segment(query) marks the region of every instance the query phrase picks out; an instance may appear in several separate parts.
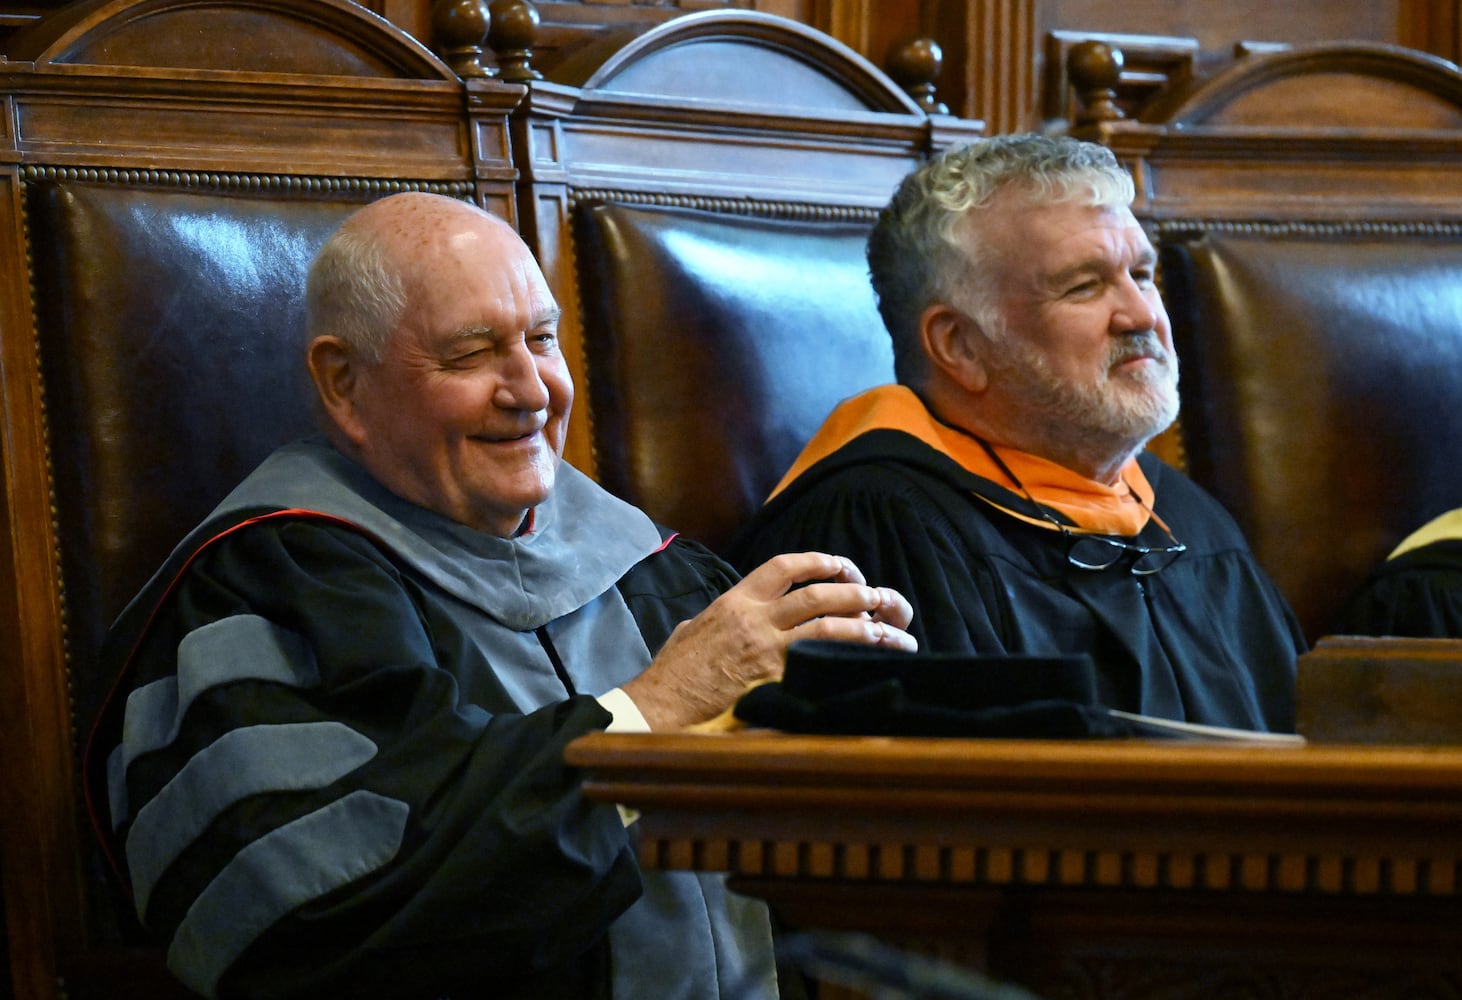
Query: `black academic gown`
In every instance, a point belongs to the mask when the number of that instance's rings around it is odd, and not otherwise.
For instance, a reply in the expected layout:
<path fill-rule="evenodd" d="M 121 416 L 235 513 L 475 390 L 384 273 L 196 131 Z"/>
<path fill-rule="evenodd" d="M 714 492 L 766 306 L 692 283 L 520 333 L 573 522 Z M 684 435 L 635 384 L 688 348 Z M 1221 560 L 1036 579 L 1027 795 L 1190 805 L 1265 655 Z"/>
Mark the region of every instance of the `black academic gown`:
<path fill-rule="evenodd" d="M 1383 635 L 1428 638 L 1462 638 L 1462 539 L 1445 538 L 1400 554 L 1375 568 L 1350 601 L 1331 631 L 1342 634 Z"/>
<path fill-rule="evenodd" d="M 319 439 L 277 451 L 183 546 L 114 626 L 105 654 L 126 676 L 95 734 L 88 760 L 98 814 L 146 925 L 166 947 L 172 971 L 201 994 L 223 997 L 592 998 L 775 996 L 766 907 L 727 893 L 718 877 L 639 872 L 633 836 L 614 805 L 586 800 L 562 753 L 573 738 L 605 728 L 611 717 L 594 697 L 637 676 L 676 623 L 697 613 L 735 580 L 730 568 L 701 547 L 678 540 L 666 546 L 657 526 L 565 465 L 530 534 L 513 540 L 486 536 L 394 497 Z"/>
<path fill-rule="evenodd" d="M 1156 512 L 1189 550 L 1160 574 L 1136 577 L 1122 564 L 1100 573 L 1075 568 L 1065 560 L 1066 543 L 1058 532 L 1014 518 L 980 497 L 1026 513 L 1026 499 L 964 469 L 952 459 L 908 434 L 892 429 L 864 433 L 806 471 L 766 505 L 738 535 L 725 554 L 743 571 L 780 552 L 814 549 L 845 555 L 857 564 L 871 583 L 899 589 L 914 604 L 913 632 L 923 651 L 972 654 L 1092 655 L 1100 700 L 1109 707 L 1190 722 L 1273 731 L 1291 731 L 1294 723 L 1294 671 L 1303 640 L 1295 618 L 1277 589 L 1257 563 L 1231 517 L 1195 484 L 1148 453 L 1138 459 L 1156 494 Z M 1151 547 L 1166 544 L 1166 537 L 1151 523 L 1140 539 Z"/>

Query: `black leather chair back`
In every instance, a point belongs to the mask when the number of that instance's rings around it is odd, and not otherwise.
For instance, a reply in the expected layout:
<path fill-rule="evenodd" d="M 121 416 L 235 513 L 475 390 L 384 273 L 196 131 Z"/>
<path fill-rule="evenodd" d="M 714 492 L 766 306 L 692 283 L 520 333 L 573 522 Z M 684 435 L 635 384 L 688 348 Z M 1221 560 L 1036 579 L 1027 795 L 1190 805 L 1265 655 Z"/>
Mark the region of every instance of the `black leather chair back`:
<path fill-rule="evenodd" d="M 716 548 L 758 507 L 835 404 L 847 396 L 892 378 L 892 345 L 876 310 L 863 254 L 869 222 L 788 220 L 694 209 L 615 203 L 581 205 L 576 224 L 588 378 L 592 387 L 595 462 L 606 487 L 645 508 L 654 518 Z"/>
<path fill-rule="evenodd" d="M 73 671 L 92 671 L 101 639 L 110 622 L 184 534 L 277 445 L 313 429 L 312 395 L 304 368 L 303 279 L 318 247 L 358 203 L 60 180 L 31 185 L 28 192 L 41 365 L 50 418 L 50 442 Z M 107 679 L 72 677 L 78 721 L 89 719 Z"/>
<path fill-rule="evenodd" d="M 1161 267 L 1182 368 L 1183 428 L 1189 470 L 1235 514 L 1259 557 L 1287 595 L 1312 638 L 1328 630 L 1347 594 L 1405 535 L 1440 512 L 1462 505 L 1462 237 L 1453 227 L 1310 227 L 1238 227 L 1164 236 Z"/>

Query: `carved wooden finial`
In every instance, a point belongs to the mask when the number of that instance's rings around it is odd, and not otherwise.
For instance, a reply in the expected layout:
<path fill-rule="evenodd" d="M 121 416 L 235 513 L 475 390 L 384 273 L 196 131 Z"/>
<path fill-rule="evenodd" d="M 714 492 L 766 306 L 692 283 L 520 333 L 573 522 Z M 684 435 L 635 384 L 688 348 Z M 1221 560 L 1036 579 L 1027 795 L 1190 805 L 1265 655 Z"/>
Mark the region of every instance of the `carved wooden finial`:
<path fill-rule="evenodd" d="M 1122 119 L 1126 116 L 1116 103 L 1116 87 L 1119 82 L 1124 64 L 1123 52 L 1099 40 L 1086 40 L 1073 45 L 1067 54 L 1067 73 L 1083 107 L 1077 125 L 1083 125 Z"/>
<path fill-rule="evenodd" d="M 521 82 L 543 78 L 541 73 L 533 69 L 531 64 L 539 23 L 539 14 L 534 4 L 526 0 L 492 0 L 489 6 L 492 21 L 487 41 L 497 57 L 500 79 L 511 82 Z"/>
<path fill-rule="evenodd" d="M 929 38 L 916 38 L 891 45 L 886 61 L 888 74 L 913 97 L 926 114 L 948 114 L 948 107 L 936 99 L 936 82 L 942 67 L 942 51 L 937 42 Z"/>
<path fill-rule="evenodd" d="M 436 0 L 432 10 L 432 30 L 437 52 L 461 78 L 481 78 L 493 75 L 493 71 L 483 62 L 484 46 L 489 30 L 489 11 L 485 0 Z"/>

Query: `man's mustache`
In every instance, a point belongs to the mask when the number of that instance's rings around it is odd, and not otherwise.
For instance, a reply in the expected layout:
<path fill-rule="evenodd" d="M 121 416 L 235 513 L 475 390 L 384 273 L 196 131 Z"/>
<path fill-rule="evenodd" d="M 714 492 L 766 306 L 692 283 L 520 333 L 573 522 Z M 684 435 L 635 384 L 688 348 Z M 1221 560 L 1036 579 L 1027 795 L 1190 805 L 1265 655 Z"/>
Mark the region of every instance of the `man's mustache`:
<path fill-rule="evenodd" d="M 1111 366 L 1115 367 L 1124 363 L 1145 358 L 1152 358 L 1165 365 L 1171 365 L 1173 359 L 1170 353 L 1162 344 L 1154 331 L 1140 334 L 1132 334 L 1115 349 L 1111 356 Z"/>

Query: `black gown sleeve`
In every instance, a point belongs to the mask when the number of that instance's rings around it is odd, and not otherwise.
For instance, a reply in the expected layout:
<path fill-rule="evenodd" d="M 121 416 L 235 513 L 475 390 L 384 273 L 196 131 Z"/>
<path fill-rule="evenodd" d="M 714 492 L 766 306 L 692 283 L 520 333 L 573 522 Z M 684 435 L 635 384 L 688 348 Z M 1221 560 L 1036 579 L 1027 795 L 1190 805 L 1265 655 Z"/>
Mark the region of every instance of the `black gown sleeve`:
<path fill-rule="evenodd" d="M 217 996 L 443 997 L 457 990 L 503 997 L 593 996 L 604 980 L 602 934 L 641 891 L 630 839 L 612 805 L 589 802 L 561 757 L 568 741 L 607 725 L 609 714 L 589 697 L 571 697 L 524 715 L 506 705 L 464 706 L 456 676 L 441 661 L 465 646 L 444 633 L 419 589 L 365 538 L 339 528 L 292 522 L 250 527 L 208 550 L 187 573 L 138 655 L 141 680 L 177 685 L 178 719 L 174 738 L 137 756 L 126 773 L 130 816 L 121 836 L 136 834 L 148 809 L 147 829 L 190 830 L 191 839 L 150 878 L 144 920 L 177 958 L 201 965 Z M 309 744 L 275 734 L 316 733 L 320 748 L 310 755 L 275 759 L 270 754 Z M 195 830 L 198 795 L 225 800 L 207 825 Z M 215 749 L 247 737 L 252 750 L 225 767 Z M 233 679 L 211 684 L 206 675 L 223 661 Z M 491 676 L 492 662 L 453 665 Z M 128 852 L 156 850 L 135 836 Z M 354 758 L 331 767 L 336 751 Z"/>
<path fill-rule="evenodd" d="M 1337 634 L 1380 635 L 1426 638 L 1462 638 L 1462 540 L 1447 539 L 1406 552 L 1376 568 L 1349 601 L 1331 631 Z"/>
<path fill-rule="evenodd" d="M 653 655 L 657 653 L 677 625 L 695 616 L 739 580 L 739 575 L 731 565 L 704 545 L 683 535 L 665 531 L 669 539 L 663 549 L 639 563 L 619 581 L 617 586 Z"/>

